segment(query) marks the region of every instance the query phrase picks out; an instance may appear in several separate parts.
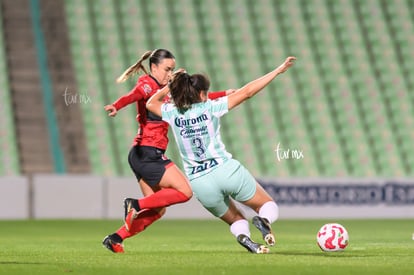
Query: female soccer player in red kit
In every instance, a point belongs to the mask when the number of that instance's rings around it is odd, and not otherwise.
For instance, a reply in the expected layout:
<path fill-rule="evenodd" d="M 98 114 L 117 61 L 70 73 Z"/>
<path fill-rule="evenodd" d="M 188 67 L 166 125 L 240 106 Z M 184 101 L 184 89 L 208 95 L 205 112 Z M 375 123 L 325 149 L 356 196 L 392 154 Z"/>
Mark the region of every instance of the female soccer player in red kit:
<path fill-rule="evenodd" d="M 124 200 L 125 216 L 125 223 L 117 232 L 104 237 L 103 246 L 116 253 L 124 252 L 122 241 L 139 233 L 163 215 L 167 206 L 188 201 L 192 196 L 192 191 L 188 180 L 173 162 L 164 155 L 168 142 L 168 123 L 146 109 L 146 102 L 151 96 L 168 83 L 175 67 L 175 56 L 166 49 L 157 49 L 143 54 L 141 58 L 118 78 L 116 82 L 123 82 L 133 74 L 142 70 L 146 73 L 139 78 L 135 87 L 127 94 L 121 97 L 112 104 L 104 107 L 111 117 L 115 116 L 120 109 L 136 101 L 137 107 L 137 120 L 139 124 L 139 129 L 128 157 L 128 162 L 136 177 L 144 197 L 139 199 L 128 198 Z M 211 93 L 211 99 L 226 95 L 226 91 Z M 149 58 L 150 73 L 149 74 L 142 63 Z M 229 89 L 227 93 L 232 93 Z"/>

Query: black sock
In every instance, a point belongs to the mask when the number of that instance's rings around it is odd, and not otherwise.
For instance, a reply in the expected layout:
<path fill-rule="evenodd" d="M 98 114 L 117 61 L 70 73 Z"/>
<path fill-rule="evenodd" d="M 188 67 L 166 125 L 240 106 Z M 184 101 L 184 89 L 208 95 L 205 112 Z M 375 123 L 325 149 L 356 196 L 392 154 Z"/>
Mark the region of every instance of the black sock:
<path fill-rule="evenodd" d="M 116 241 L 114 242 L 122 243 L 123 239 L 116 233 L 113 233 L 111 236 L 112 240 Z"/>
<path fill-rule="evenodd" d="M 141 209 L 140 208 L 138 199 L 136 200 L 132 200 L 132 206 L 136 211 L 140 211 Z"/>

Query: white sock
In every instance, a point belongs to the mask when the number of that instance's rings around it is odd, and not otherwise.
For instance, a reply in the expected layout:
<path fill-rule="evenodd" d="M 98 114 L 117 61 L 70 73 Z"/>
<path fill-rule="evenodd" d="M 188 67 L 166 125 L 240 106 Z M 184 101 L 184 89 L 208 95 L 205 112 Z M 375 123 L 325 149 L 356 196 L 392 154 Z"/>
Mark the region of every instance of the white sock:
<path fill-rule="evenodd" d="M 249 224 L 247 220 L 243 219 L 241 220 L 239 220 L 230 225 L 230 230 L 232 234 L 236 237 L 240 235 L 241 234 L 243 234 L 249 237 L 250 237 L 250 235 Z"/>
<path fill-rule="evenodd" d="M 267 219 L 270 223 L 271 224 L 277 220 L 279 216 L 279 209 L 277 204 L 273 201 L 269 201 L 262 205 L 262 206 L 259 210 L 259 216 Z"/>

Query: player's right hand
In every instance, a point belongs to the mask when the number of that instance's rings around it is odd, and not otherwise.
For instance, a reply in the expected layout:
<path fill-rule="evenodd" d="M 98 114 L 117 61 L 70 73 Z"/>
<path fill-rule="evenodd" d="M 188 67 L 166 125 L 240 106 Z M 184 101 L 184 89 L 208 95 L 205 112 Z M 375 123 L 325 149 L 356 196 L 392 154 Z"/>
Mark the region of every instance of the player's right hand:
<path fill-rule="evenodd" d="M 108 117 L 109 116 L 113 117 L 116 116 L 117 112 L 116 108 L 112 105 L 108 105 L 104 106 L 105 111 L 109 112 L 108 113 Z"/>

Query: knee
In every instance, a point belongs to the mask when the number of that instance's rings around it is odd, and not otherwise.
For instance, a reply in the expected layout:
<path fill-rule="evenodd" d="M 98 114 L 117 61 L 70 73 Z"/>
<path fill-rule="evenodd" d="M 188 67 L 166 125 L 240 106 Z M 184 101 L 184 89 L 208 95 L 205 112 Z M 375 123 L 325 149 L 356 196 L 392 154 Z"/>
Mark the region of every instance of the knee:
<path fill-rule="evenodd" d="M 191 199 L 193 195 L 193 191 L 190 185 L 191 184 L 187 184 L 183 186 L 181 186 L 183 187 L 179 189 L 180 192 L 185 195 L 188 199 L 189 200 Z"/>
<path fill-rule="evenodd" d="M 183 192 L 183 193 L 188 199 L 189 200 L 192 198 L 193 194 L 193 193 L 191 189 L 191 188 L 188 189 Z"/>

